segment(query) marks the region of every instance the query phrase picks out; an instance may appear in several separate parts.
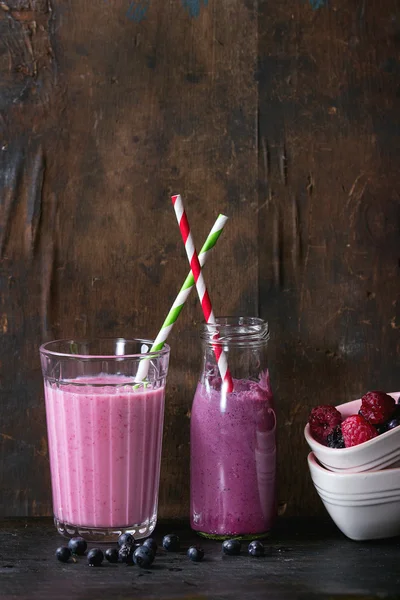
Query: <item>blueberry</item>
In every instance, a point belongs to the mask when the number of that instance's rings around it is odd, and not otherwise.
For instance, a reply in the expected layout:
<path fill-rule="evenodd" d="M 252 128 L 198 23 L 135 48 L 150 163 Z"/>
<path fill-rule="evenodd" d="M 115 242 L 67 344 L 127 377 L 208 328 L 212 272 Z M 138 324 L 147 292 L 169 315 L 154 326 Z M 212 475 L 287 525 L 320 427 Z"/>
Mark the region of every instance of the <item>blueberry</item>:
<path fill-rule="evenodd" d="M 73 555 L 77 555 L 82 556 L 85 554 L 87 547 L 87 542 L 81 537 L 75 537 L 70 539 L 68 543 L 68 547 Z"/>
<path fill-rule="evenodd" d="M 105 552 L 105 557 L 109 563 L 117 563 L 119 559 L 119 554 L 117 549 L 115 548 L 108 548 Z"/>
<path fill-rule="evenodd" d="M 253 540 L 255 541 L 251 541 L 248 547 L 248 551 L 249 555 L 256 557 L 259 557 L 264 555 L 264 547 L 263 543 L 257 540 Z"/>
<path fill-rule="evenodd" d="M 379 436 L 380 435 L 384 433 L 388 430 L 388 424 L 386 423 L 377 425 L 374 426 Z"/>
<path fill-rule="evenodd" d="M 146 568 L 150 567 L 153 562 L 155 557 L 152 549 L 147 546 L 143 545 L 137 548 L 134 552 L 133 557 L 133 562 L 138 566 L 142 568 Z"/>
<path fill-rule="evenodd" d="M 68 561 L 71 556 L 71 552 L 69 548 L 65 546 L 58 547 L 55 554 L 57 559 L 61 562 L 68 562 Z"/>
<path fill-rule="evenodd" d="M 204 556 L 204 550 L 198 546 L 192 546 L 188 548 L 187 554 L 188 558 L 194 562 L 199 562 L 203 560 Z"/>
<path fill-rule="evenodd" d="M 398 417 L 391 419 L 387 424 L 387 430 L 390 430 L 395 428 L 400 425 L 400 418 Z"/>
<path fill-rule="evenodd" d="M 229 540 L 225 540 L 222 545 L 222 550 L 224 554 L 231 555 L 239 555 L 241 550 L 241 544 L 239 540 L 235 539 L 231 539 Z"/>
<path fill-rule="evenodd" d="M 143 546 L 145 546 L 149 548 L 153 551 L 154 554 L 156 554 L 157 550 L 158 547 L 156 541 L 152 537 L 148 538 L 143 542 Z"/>
<path fill-rule="evenodd" d="M 179 551 L 180 547 L 180 540 L 178 536 L 174 534 L 168 534 L 163 537 L 163 539 L 162 544 L 164 549 L 169 552 L 175 552 Z"/>
<path fill-rule="evenodd" d="M 135 541 L 134 536 L 128 533 L 124 533 L 120 535 L 117 542 L 119 547 L 121 547 L 126 544 L 132 546 L 134 545 Z"/>
<path fill-rule="evenodd" d="M 104 557 L 102 550 L 98 548 L 92 548 L 88 553 L 87 557 L 88 565 L 92 567 L 96 567 L 100 566 L 103 561 Z"/>
<path fill-rule="evenodd" d="M 128 544 L 125 544 L 120 547 L 118 552 L 119 560 L 124 563 L 131 564 L 132 564 L 133 560 L 133 554 L 135 550 L 134 546 L 132 544 L 132 546 Z"/>

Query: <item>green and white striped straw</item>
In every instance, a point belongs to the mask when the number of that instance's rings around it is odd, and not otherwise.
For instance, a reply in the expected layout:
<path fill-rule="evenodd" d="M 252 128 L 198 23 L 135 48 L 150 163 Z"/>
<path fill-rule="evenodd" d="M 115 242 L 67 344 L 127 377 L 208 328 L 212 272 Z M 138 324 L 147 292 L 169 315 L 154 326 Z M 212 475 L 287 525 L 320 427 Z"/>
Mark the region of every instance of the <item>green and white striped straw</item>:
<path fill-rule="evenodd" d="M 187 299 L 195 284 L 192 272 L 190 271 L 183 284 L 149 352 L 156 352 L 162 349 Z M 210 232 L 199 254 L 199 260 L 201 267 L 206 263 L 209 251 L 213 248 L 221 234 L 224 227 L 228 219 L 225 215 L 220 214 Z M 149 368 L 149 359 L 142 359 L 139 365 L 136 377 L 137 382 L 143 381 L 147 376 Z"/>

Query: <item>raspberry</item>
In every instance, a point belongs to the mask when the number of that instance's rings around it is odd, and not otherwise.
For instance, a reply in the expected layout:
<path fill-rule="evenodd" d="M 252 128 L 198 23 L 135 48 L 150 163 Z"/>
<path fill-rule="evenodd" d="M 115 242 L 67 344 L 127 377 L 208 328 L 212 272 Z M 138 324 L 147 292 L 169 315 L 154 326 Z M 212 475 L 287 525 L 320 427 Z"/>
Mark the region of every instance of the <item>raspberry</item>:
<path fill-rule="evenodd" d="M 342 430 L 343 438 L 346 448 L 360 444 L 378 436 L 378 434 L 374 427 L 369 423 L 360 415 L 352 415 L 344 420 L 341 426 Z"/>
<path fill-rule="evenodd" d="M 325 443 L 328 435 L 332 434 L 336 426 L 340 424 L 342 419 L 340 412 L 335 407 L 327 405 L 322 405 L 312 409 L 309 418 L 310 431 L 316 440 L 321 443 Z"/>
<path fill-rule="evenodd" d="M 345 447 L 341 426 L 339 425 L 334 428 L 334 429 L 332 433 L 328 435 L 326 441 L 326 445 L 331 448 L 337 448 L 335 449 L 343 448 Z"/>
<path fill-rule="evenodd" d="M 370 424 L 377 425 L 383 424 L 391 418 L 395 411 L 396 407 L 395 401 L 392 397 L 381 391 L 370 391 L 362 397 L 361 407 L 359 412 Z"/>

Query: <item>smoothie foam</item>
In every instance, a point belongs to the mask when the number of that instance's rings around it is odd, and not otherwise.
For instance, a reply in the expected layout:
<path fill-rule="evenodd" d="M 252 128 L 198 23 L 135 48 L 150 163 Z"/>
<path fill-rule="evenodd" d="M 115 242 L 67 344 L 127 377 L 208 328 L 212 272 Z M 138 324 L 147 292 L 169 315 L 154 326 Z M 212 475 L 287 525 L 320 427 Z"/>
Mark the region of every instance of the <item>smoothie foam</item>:
<path fill-rule="evenodd" d="M 164 387 L 147 390 L 136 390 L 119 376 L 106 376 L 73 380 L 58 386 L 45 381 L 45 396 L 53 495 L 54 516 L 62 522 L 79 526 L 109 528 L 139 525 L 156 519 L 164 410 Z"/>
<path fill-rule="evenodd" d="M 253 381 L 234 380 L 234 391 L 223 399 L 220 391 L 202 383 L 198 385 L 193 403 L 191 420 L 191 525 L 193 529 L 204 533 L 218 535 L 241 535 L 266 532 L 271 528 L 276 514 L 275 484 L 276 468 L 276 419 L 270 390 Z"/>

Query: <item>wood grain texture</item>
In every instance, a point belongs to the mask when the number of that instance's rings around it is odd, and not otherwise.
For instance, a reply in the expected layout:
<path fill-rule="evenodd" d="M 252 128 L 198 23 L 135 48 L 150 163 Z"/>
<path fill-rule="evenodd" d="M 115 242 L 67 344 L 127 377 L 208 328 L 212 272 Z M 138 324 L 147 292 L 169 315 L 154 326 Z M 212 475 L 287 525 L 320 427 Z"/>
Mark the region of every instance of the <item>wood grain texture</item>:
<path fill-rule="evenodd" d="M 54 76 L 45 98 L 36 101 L 30 96 L 20 104 L 15 120 L 20 122 L 20 134 L 8 127 L 3 136 L 6 149 L 1 153 L 2 193 L 2 304 L 3 342 L 0 352 L 3 374 L 0 447 L 0 512 L 6 514 L 47 514 L 51 511 L 43 395 L 38 356 L 39 343 L 50 338 L 105 336 L 155 336 L 187 272 L 187 261 L 169 195 L 174 192 L 183 192 L 197 245 L 201 244 L 219 212 L 226 212 L 231 219 L 207 268 L 207 281 L 216 312 L 256 314 L 257 288 L 256 212 L 257 144 L 256 138 L 257 84 L 254 78 L 256 63 L 257 22 L 255 9 L 236 0 L 225 5 L 201 3 L 199 15 L 193 3 L 151 1 L 145 14 L 122 0 L 115 2 L 73 0 L 32 7 L 26 3 L 19 14 L 38 11 L 52 51 L 45 70 L 53 69 Z M 203 318 L 194 293 L 171 336 L 172 354 L 168 389 L 160 497 L 160 515 L 173 517 L 188 513 L 189 412 L 200 365 L 200 349 L 195 327 Z M 31 87 L 31 72 L 16 72 L 5 56 L 2 66 L 9 82 L 0 97 L 9 102 L 1 114 L 4 121 L 13 120 L 14 100 L 24 86 Z M 7 49 L 18 41 L 19 62 L 34 64 L 21 34 L 8 33 Z M 13 32 L 15 18 L 10 7 L 1 22 L 7 32 Z M 44 68 L 37 62 L 35 81 L 45 77 Z M 37 119 L 37 134 L 31 134 L 31 119 Z M 242 284 L 229 276 L 234 271 Z M 32 49 L 36 34 L 30 35 Z"/>
<path fill-rule="evenodd" d="M 38 344 L 43 334 L 46 302 L 53 266 L 53 253 L 46 251 L 52 247 L 55 234 L 54 194 L 49 187 L 52 171 L 47 157 L 57 149 L 57 116 L 52 105 L 58 98 L 56 65 L 53 41 L 53 10 L 48 2 L 0 2 L 0 300 L 1 310 L 0 449 L 0 514 L 42 514 L 50 510 L 48 456 L 42 394 L 40 387 L 40 366 L 37 359 Z"/>
<path fill-rule="evenodd" d="M 44 515 L 52 513 L 44 409 L 38 346 L 50 338 L 104 336 L 154 336 L 187 272 L 186 258 L 169 198 L 171 193 L 182 192 L 198 248 L 220 211 L 231 218 L 205 271 L 216 313 L 261 315 L 271 323 L 271 368 L 280 421 L 280 498 L 292 513 L 315 513 L 322 510 L 307 473 L 302 430 L 310 408 L 320 402 L 339 403 L 372 388 L 399 389 L 398 358 L 400 348 L 399 245 L 400 202 L 398 176 L 400 7 L 398 1 L 286 0 L 272 4 L 260 1 L 116 1 L 6 0 L 0 6 L 0 515 Z M 203 319 L 194 293 L 171 335 L 172 354 L 167 397 L 160 503 L 161 517 L 186 516 L 188 511 L 189 414 L 201 358 L 195 326 Z"/>
<path fill-rule="evenodd" d="M 270 319 L 274 338 L 273 379 L 279 407 L 281 499 L 292 513 L 322 510 L 306 471 L 304 457 L 307 451 L 302 433 L 310 408 L 320 403 L 337 404 L 359 397 L 369 389 L 397 390 L 399 386 L 399 256 L 400 190 L 397 174 L 399 159 L 399 65 L 400 15 L 398 2 L 331 2 L 316 10 L 306 3 L 262 3 L 259 19 L 259 73 L 260 95 L 259 148 L 260 196 L 259 246 L 261 315 Z"/>

